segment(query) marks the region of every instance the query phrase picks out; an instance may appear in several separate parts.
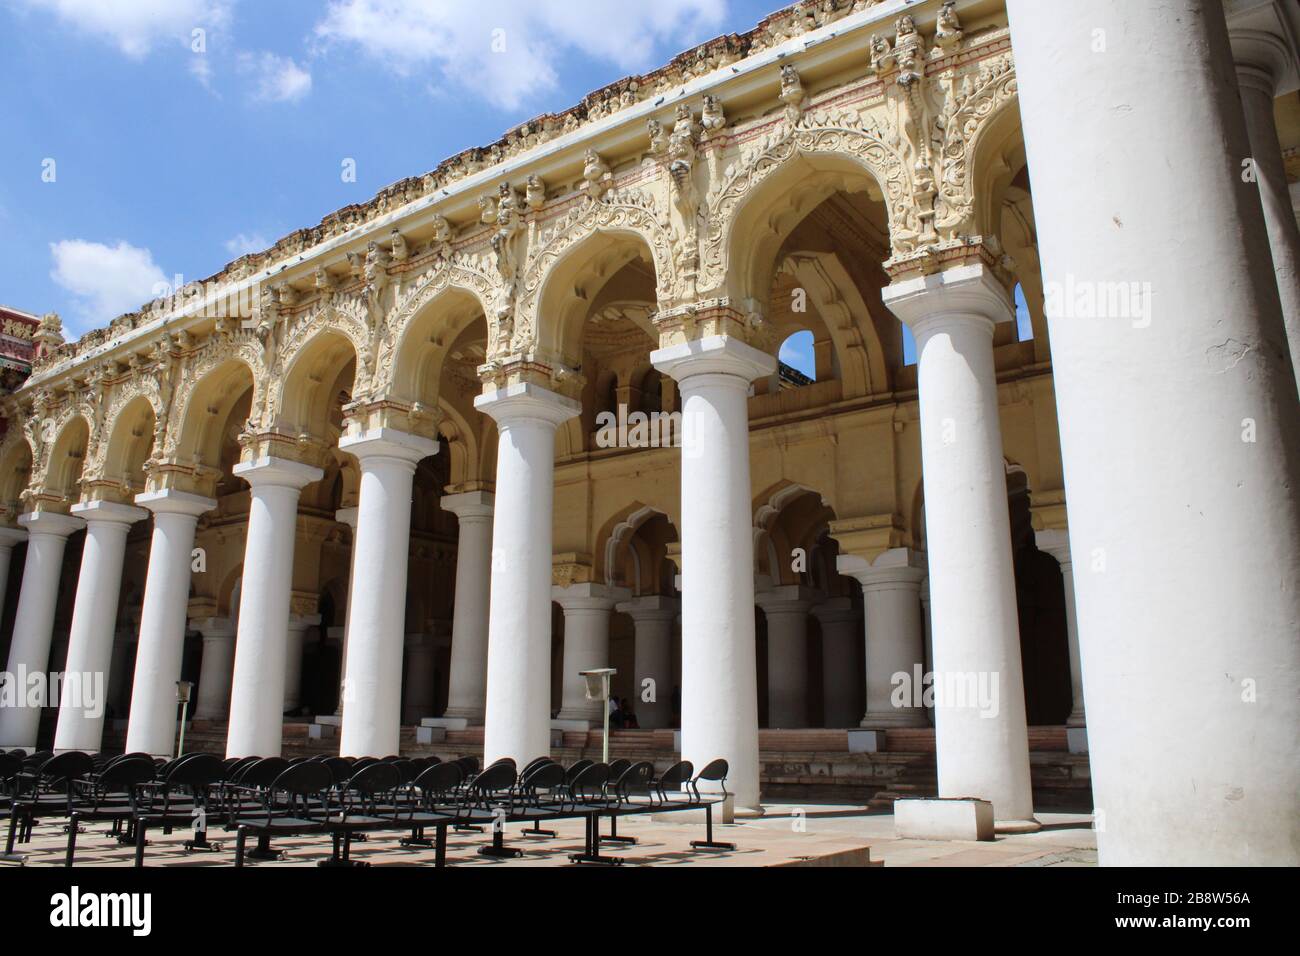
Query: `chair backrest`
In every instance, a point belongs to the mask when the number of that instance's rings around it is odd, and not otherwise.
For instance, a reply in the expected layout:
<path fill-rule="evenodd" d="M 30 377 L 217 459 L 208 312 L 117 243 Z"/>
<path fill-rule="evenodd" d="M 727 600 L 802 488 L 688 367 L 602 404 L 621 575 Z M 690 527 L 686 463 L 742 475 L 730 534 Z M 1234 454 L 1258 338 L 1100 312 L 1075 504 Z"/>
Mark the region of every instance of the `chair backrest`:
<path fill-rule="evenodd" d="M 659 778 L 659 788 L 662 793 L 670 790 L 679 791 L 681 787 L 693 778 L 693 764 L 689 761 L 680 761 L 667 769 Z"/>
<path fill-rule="evenodd" d="M 479 795 L 498 793 L 508 790 L 516 783 L 516 777 L 514 761 L 507 759 L 496 762 L 476 776 L 471 784 L 471 788 Z"/>
<path fill-rule="evenodd" d="M 647 760 L 631 764 L 619 777 L 617 783 L 617 792 L 620 798 L 649 794 L 654 780 L 654 765 Z"/>
<path fill-rule="evenodd" d="M 457 762 L 439 763 L 425 769 L 414 781 L 413 786 L 427 796 L 434 797 L 447 795 L 457 788 L 464 778 L 463 771 Z"/>
<path fill-rule="evenodd" d="M 376 757 L 364 756 L 363 757 L 355 758 L 352 763 L 352 768 L 354 772 L 369 765 L 380 762 Z"/>
<path fill-rule="evenodd" d="M 5 784 L 10 781 L 21 771 L 23 763 L 22 758 L 12 753 L 0 753 L 0 784 Z"/>
<path fill-rule="evenodd" d="M 541 765 L 555 762 L 548 756 L 544 756 L 535 758 L 528 762 L 520 773 L 520 778 L 527 778 L 530 773 L 537 767 Z"/>
<path fill-rule="evenodd" d="M 461 767 L 463 775 L 467 777 L 478 772 L 480 765 L 479 759 L 475 756 L 471 755 L 467 755 L 456 759 L 454 762 Z"/>
<path fill-rule="evenodd" d="M 609 762 L 610 776 L 611 781 L 616 781 L 626 770 L 632 766 L 632 761 L 626 758 L 617 758 Z"/>
<path fill-rule="evenodd" d="M 367 766 L 354 773 L 347 783 L 348 789 L 357 793 L 368 796 L 393 790 L 402 782 L 399 767 L 393 763 L 379 762 Z"/>
<path fill-rule="evenodd" d="M 581 770 L 570 783 L 570 788 L 574 798 L 579 800 L 601 796 L 609 779 L 609 766 L 603 763 L 594 763 Z"/>
<path fill-rule="evenodd" d="M 565 775 L 565 783 L 572 783 L 582 771 L 593 765 L 594 761 L 584 758 L 579 760 L 567 769 Z"/>
<path fill-rule="evenodd" d="M 288 760 L 278 757 L 260 758 L 244 770 L 238 782 L 248 786 L 270 786 L 289 766 Z"/>
<path fill-rule="evenodd" d="M 516 761 L 510 757 L 502 757 L 492 763 L 488 769 L 489 769 L 504 765 L 509 767 L 513 773 L 517 773 L 517 768 Z"/>
<path fill-rule="evenodd" d="M 47 761 L 53 756 L 53 752 L 49 750 L 38 750 L 24 757 L 24 770 L 37 771 Z"/>
<path fill-rule="evenodd" d="M 89 754 L 77 751 L 69 751 L 49 757 L 41 764 L 38 773 L 44 783 L 55 783 L 79 778 L 93 770 L 93 761 Z"/>
<path fill-rule="evenodd" d="M 522 786 L 529 790 L 551 790 L 565 783 L 566 771 L 560 764 L 547 760 L 542 762 L 534 761 L 531 770 L 526 771 L 522 778 Z"/>
<path fill-rule="evenodd" d="M 420 770 L 412 760 L 402 758 L 388 764 L 393 767 L 399 772 L 399 784 L 408 784 L 412 782 L 418 774 Z"/>
<path fill-rule="evenodd" d="M 700 781 L 719 782 L 721 793 L 726 793 L 725 781 L 729 770 L 729 764 L 724 758 L 718 758 L 708 763 L 692 781 L 692 786 L 698 797 L 699 793 L 699 785 Z"/>
<path fill-rule="evenodd" d="M 114 793 L 130 792 L 133 788 L 142 783 L 153 780 L 155 776 L 155 767 L 151 758 L 146 757 L 126 757 L 113 762 L 111 766 L 106 767 L 100 776 L 99 783 L 105 792 Z"/>
<path fill-rule="evenodd" d="M 227 765 L 227 780 L 237 783 L 242 782 L 242 778 L 249 768 L 259 762 L 261 758 L 254 756 L 248 756 L 240 758 L 230 758 L 226 761 Z"/>
<path fill-rule="evenodd" d="M 335 784 L 343 784 L 352 776 L 355 771 L 352 763 L 344 758 L 333 756 L 321 761 L 331 772 Z"/>
<path fill-rule="evenodd" d="M 204 788 L 228 778 L 228 770 L 223 760 L 214 754 L 198 753 L 193 758 L 177 764 L 171 768 L 165 779 L 168 786 L 187 786 L 193 788 Z"/>
<path fill-rule="evenodd" d="M 271 785 L 272 790 L 295 796 L 304 796 L 317 794 L 329 788 L 332 784 L 332 776 L 328 768 L 318 763 L 302 762 L 287 767 L 277 776 Z"/>

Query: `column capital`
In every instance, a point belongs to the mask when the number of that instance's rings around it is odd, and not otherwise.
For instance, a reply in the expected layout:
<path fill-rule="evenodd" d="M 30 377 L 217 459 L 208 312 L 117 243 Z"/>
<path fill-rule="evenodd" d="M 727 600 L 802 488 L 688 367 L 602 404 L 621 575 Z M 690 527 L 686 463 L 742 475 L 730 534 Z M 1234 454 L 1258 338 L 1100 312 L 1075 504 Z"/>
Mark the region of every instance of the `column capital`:
<path fill-rule="evenodd" d="M 995 324 L 1014 321 L 1015 311 L 1011 296 L 1004 284 L 981 262 L 895 282 L 881 290 L 884 303 L 918 337 L 924 334 L 974 322 L 986 325 L 990 335 Z"/>
<path fill-rule="evenodd" d="M 203 618 L 191 618 L 188 623 L 188 628 L 201 634 L 204 640 L 233 640 L 235 636 L 235 626 L 229 617 L 207 617 Z"/>
<path fill-rule="evenodd" d="M 1066 529 L 1049 529 L 1035 531 L 1035 545 L 1038 550 L 1049 554 L 1056 559 L 1064 572 L 1072 564 L 1069 537 Z"/>
<path fill-rule="evenodd" d="M 680 612 L 681 599 L 659 595 L 646 595 L 620 602 L 616 605 L 615 610 L 628 615 L 636 621 L 643 620 L 662 620 L 673 621 Z"/>
<path fill-rule="evenodd" d="M 176 490 L 163 490 L 136 495 L 135 503 L 155 514 L 179 514 L 188 515 L 196 518 L 202 514 L 215 509 L 218 505 L 215 500 L 190 493 Z"/>
<path fill-rule="evenodd" d="M 414 465 L 423 459 L 435 455 L 438 450 L 438 442 L 426 437 L 386 427 L 377 427 L 347 434 L 339 442 L 339 449 L 354 456 L 364 465 L 368 459 L 383 458 L 395 459 Z"/>
<path fill-rule="evenodd" d="M 270 456 L 262 456 L 251 461 L 239 463 L 233 469 L 233 474 L 245 480 L 255 489 L 261 486 L 278 486 L 300 490 L 305 486 L 321 479 L 324 473 L 320 468 L 296 461 Z"/>
<path fill-rule="evenodd" d="M 875 588 L 905 586 L 918 589 L 927 576 L 926 563 L 923 555 L 906 548 L 895 548 L 884 552 L 871 562 L 857 555 L 838 555 L 837 560 L 837 570 L 840 574 L 852 577 L 859 581 L 864 590 Z"/>
<path fill-rule="evenodd" d="M 800 585 L 779 585 L 755 592 L 755 603 L 767 613 L 776 612 L 794 612 L 802 609 L 805 613 L 815 604 L 821 601 L 824 596 L 820 591 Z"/>
<path fill-rule="evenodd" d="M 26 530 L 21 528 L 0 527 L 0 547 L 12 547 L 27 541 L 28 534 Z"/>
<path fill-rule="evenodd" d="M 567 614 L 571 610 L 612 610 L 616 604 L 629 598 L 629 591 L 625 588 L 611 587 L 595 583 L 580 583 L 566 586 L 552 586 L 552 600 L 560 605 Z"/>
<path fill-rule="evenodd" d="M 89 523 L 94 522 L 114 523 L 128 526 L 149 516 L 149 512 L 143 508 L 102 500 L 75 503 L 70 509 L 72 514 L 82 518 Z"/>
<path fill-rule="evenodd" d="M 823 625 L 842 623 L 855 623 L 859 616 L 852 600 L 848 597 L 836 597 L 827 599 L 817 604 L 812 608 L 811 612 L 819 621 Z"/>
<path fill-rule="evenodd" d="M 700 374 L 722 374 L 742 378 L 746 383 L 775 373 L 777 365 L 774 357 L 729 335 L 713 335 L 680 343 L 653 351 L 649 358 L 655 368 L 679 382 Z"/>
<path fill-rule="evenodd" d="M 439 499 L 439 508 L 454 514 L 460 519 L 473 518 L 489 518 L 493 516 L 495 503 L 495 498 L 492 493 L 483 491 L 472 491 L 449 495 L 442 495 Z"/>
<path fill-rule="evenodd" d="M 18 518 L 18 523 L 28 530 L 28 534 L 48 534 L 65 538 L 86 526 L 83 518 L 53 512 L 39 511 L 25 513 Z"/>
<path fill-rule="evenodd" d="M 474 401 L 475 408 L 494 419 L 499 427 L 508 426 L 517 422 L 533 422 L 555 427 L 581 413 L 581 405 L 577 401 L 531 383 L 515 383 L 478 395 Z"/>
<path fill-rule="evenodd" d="M 1296 43 L 1300 40 L 1300 14 L 1289 0 L 1226 0 L 1224 5 L 1233 58 L 1237 67 L 1239 82 L 1250 82 L 1272 99 L 1295 90 L 1300 81 L 1296 66 L 1300 53 Z"/>

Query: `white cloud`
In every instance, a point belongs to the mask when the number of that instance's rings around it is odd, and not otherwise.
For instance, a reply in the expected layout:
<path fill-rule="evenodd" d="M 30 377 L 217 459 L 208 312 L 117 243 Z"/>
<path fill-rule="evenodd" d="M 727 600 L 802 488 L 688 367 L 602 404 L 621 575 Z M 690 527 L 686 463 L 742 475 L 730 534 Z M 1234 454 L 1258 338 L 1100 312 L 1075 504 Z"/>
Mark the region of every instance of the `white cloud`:
<path fill-rule="evenodd" d="M 310 92 L 312 85 L 311 73 L 297 64 L 293 59 L 268 52 L 254 54 L 241 54 L 238 61 L 240 70 L 253 76 L 255 83 L 253 99 L 264 102 L 297 102 Z"/>
<path fill-rule="evenodd" d="M 28 7 L 53 13 L 63 23 L 77 30 L 109 39 L 128 57 L 143 58 L 159 43 L 178 41 L 189 47 L 195 28 L 211 31 L 223 28 L 229 23 L 231 0 L 65 0 L 19 0 Z"/>
<path fill-rule="evenodd" d="M 409 75 L 432 69 L 453 84 L 507 111 L 518 107 L 526 101 L 557 87 L 557 67 L 566 52 L 574 51 L 612 64 L 627 73 L 643 71 L 657 62 L 656 48 L 662 43 L 685 43 L 721 26 L 727 0 L 654 0 L 648 3 L 630 3 L 625 0 L 589 0 L 579 5 L 570 0 L 475 0 L 471 2 L 428 2 L 424 0 L 332 0 L 325 18 L 316 26 L 316 35 L 326 44 L 352 44 L 399 74 Z"/>
<path fill-rule="evenodd" d="M 169 282 L 163 271 L 154 261 L 150 251 L 119 240 L 115 246 L 72 238 L 49 244 L 54 265 L 50 277 L 74 297 L 76 317 L 82 321 L 71 323 L 72 331 L 79 333 L 89 327 L 104 325 L 121 314 L 135 310 L 159 294 L 159 288 Z"/>
<path fill-rule="evenodd" d="M 224 247 L 229 254 L 236 258 L 252 253 L 265 251 L 273 244 L 259 233 L 248 234 L 240 233 L 225 242 Z"/>

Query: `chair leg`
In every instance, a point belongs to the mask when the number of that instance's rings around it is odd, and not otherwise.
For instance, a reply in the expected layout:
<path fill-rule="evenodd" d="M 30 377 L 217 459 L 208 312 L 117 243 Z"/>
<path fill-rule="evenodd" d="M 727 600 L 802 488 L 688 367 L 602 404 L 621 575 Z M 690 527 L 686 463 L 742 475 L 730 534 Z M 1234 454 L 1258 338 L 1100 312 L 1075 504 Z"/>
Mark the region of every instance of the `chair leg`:
<path fill-rule="evenodd" d="M 136 821 L 135 826 L 135 866 L 138 868 L 143 866 L 147 827 L 141 821 Z"/>
<path fill-rule="evenodd" d="M 73 816 L 70 820 L 70 824 L 68 828 L 68 839 L 65 862 L 65 866 L 70 867 L 73 865 L 76 839 L 79 829 L 77 817 Z"/>
<path fill-rule="evenodd" d="M 244 827 L 240 827 L 237 832 L 236 845 L 235 867 L 240 869 L 243 865 L 245 851 L 246 835 L 247 831 Z"/>
<path fill-rule="evenodd" d="M 570 854 L 570 861 L 574 863 L 593 863 L 607 865 L 622 865 L 624 861 L 619 857 L 603 856 L 600 852 L 600 845 L 603 838 L 600 834 L 599 813 L 587 814 L 586 827 L 585 846 L 583 854 Z"/>
<path fill-rule="evenodd" d="M 447 825 L 443 824 L 436 827 L 435 850 L 435 866 L 438 868 L 446 867 Z"/>
<path fill-rule="evenodd" d="M 629 836 L 620 836 L 617 832 L 617 815 L 611 815 L 611 822 L 610 833 L 600 838 L 606 842 L 610 842 L 633 845 L 637 843 L 637 838 Z"/>
<path fill-rule="evenodd" d="M 736 850 L 736 844 L 727 842 L 714 842 L 713 837 L 712 804 L 706 804 L 706 841 L 691 841 L 692 848 L 701 849 L 707 849 Z"/>
<path fill-rule="evenodd" d="M 506 846 L 504 842 L 504 823 L 497 822 L 493 824 L 493 832 L 492 843 L 488 846 L 480 847 L 478 851 L 480 855 L 501 858 L 513 858 L 522 856 L 522 850 Z"/>

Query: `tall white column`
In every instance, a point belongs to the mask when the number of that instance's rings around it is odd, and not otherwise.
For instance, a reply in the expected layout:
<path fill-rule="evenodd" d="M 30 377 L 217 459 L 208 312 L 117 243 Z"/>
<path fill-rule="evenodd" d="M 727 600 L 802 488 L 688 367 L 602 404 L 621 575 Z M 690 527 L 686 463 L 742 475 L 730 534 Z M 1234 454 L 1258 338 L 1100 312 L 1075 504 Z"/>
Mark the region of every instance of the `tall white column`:
<path fill-rule="evenodd" d="M 753 546 L 749 453 L 748 396 L 750 381 L 775 372 L 774 358 L 729 336 L 712 336 L 654 351 L 650 359 L 656 368 L 678 381 L 683 419 L 681 466 L 682 614 L 682 756 L 700 768 L 717 757 L 729 760 L 729 784 L 737 806 L 759 810 L 758 714 L 754 618 Z"/>
<path fill-rule="evenodd" d="M 496 421 L 499 434 L 493 534 L 484 755 L 485 762 L 511 756 L 522 766 L 529 760 L 549 754 L 550 726 L 550 642 L 555 428 L 580 413 L 579 403 L 532 384 L 520 383 L 477 397 L 474 405 Z"/>
<path fill-rule="evenodd" d="M 171 756 L 175 749 L 178 714 L 175 684 L 180 679 L 197 517 L 217 507 L 215 500 L 168 489 L 136 496 L 135 503 L 153 513 L 153 528 L 132 687 L 125 752 L 143 752 L 158 756 Z"/>
<path fill-rule="evenodd" d="M 24 529 L 5 527 L 0 527 L 0 612 L 3 608 L 7 594 L 7 587 L 13 547 L 27 540 L 27 533 Z"/>
<path fill-rule="evenodd" d="M 1147 314 L 1101 318 L 1049 306 L 1048 317 L 1073 556 L 1081 559 L 1075 588 L 1095 806 L 1105 815 L 1097 834 L 1101 863 L 1112 865 L 1295 865 L 1300 862 L 1300 761 L 1296 760 L 1295 728 L 1300 725 L 1300 537 L 1300 429 L 1300 412 L 1265 225 L 1253 184 L 1243 182 L 1241 160 L 1249 154 L 1222 7 L 1193 0 L 1053 4 L 1049 16 L 1040 3 L 1008 0 L 1043 271 L 1049 287 L 1072 279 L 1103 289 L 1148 282 Z M 1104 70 L 1087 44 L 1102 25 L 1108 39 Z"/>
<path fill-rule="evenodd" d="M 478 491 L 442 496 L 439 502 L 441 508 L 458 516 L 458 539 L 448 698 L 444 717 L 464 720 L 467 724 L 481 725 L 484 719 L 486 695 L 494 497 L 489 493 Z"/>
<path fill-rule="evenodd" d="M 995 323 L 1012 321 L 1014 312 L 1008 291 L 979 264 L 895 283 L 883 291 L 886 304 L 912 329 L 916 341 L 924 492 L 936 681 L 935 710 L 939 796 L 979 797 L 993 802 L 995 820 L 1004 830 L 1034 826 L 1017 609 L 992 342 Z M 980 692 L 942 693 L 943 687 L 969 687 L 972 681 Z"/>
<path fill-rule="evenodd" d="M 398 752 L 401 726 L 401 695 L 412 490 L 417 462 L 437 453 L 438 444 L 431 439 L 387 428 L 376 428 L 345 437 L 338 447 L 358 458 L 361 476 L 357 531 L 354 539 L 353 576 L 349 590 L 346 659 L 346 701 L 340 738 L 340 755 L 380 757 Z"/>
<path fill-rule="evenodd" d="M 297 509 L 301 489 L 324 475 L 320 468 L 291 460 L 265 457 L 234 466 L 234 474 L 250 483 L 251 493 L 240 595 L 227 742 L 227 757 L 280 756 L 282 746 L 285 681 L 291 599 L 293 553 L 296 539 Z"/>
<path fill-rule="evenodd" d="M 27 706 L 28 678 L 36 674 L 45 674 L 49 665 L 53 628 L 64 554 L 68 536 L 84 526 L 81 518 L 50 512 L 30 512 L 20 516 L 18 522 L 28 533 L 28 545 L 7 667 L 8 679 L 14 681 L 15 705 L 0 707 L 0 749 L 35 748 L 41 713 L 41 706 Z"/>
<path fill-rule="evenodd" d="M 1072 563 L 1068 535 L 1065 530 L 1054 529 L 1036 531 L 1036 548 L 1055 558 L 1059 565 L 1063 580 L 1072 698 L 1072 708 L 1067 721 L 1067 728 L 1081 728 L 1085 726 L 1085 711 L 1079 646 Z"/>
<path fill-rule="evenodd" d="M 855 578 L 862 586 L 864 606 L 866 693 L 866 712 L 860 721 L 861 728 L 926 727 L 925 709 L 917 700 L 925 688 L 917 686 L 917 665 L 924 670 L 925 650 L 920 591 L 926 572 L 916 555 L 906 548 L 886 551 L 869 564 L 858 555 L 840 555 L 837 560 L 838 572 Z"/>
<path fill-rule="evenodd" d="M 812 607 L 820 598 L 819 593 L 798 585 L 786 585 L 767 589 L 756 594 L 756 602 L 765 614 L 767 626 L 767 644 L 768 726 L 772 728 L 802 728 L 808 726 L 807 678 L 807 617 Z"/>
<path fill-rule="evenodd" d="M 304 645 L 306 630 L 320 624 L 321 619 L 319 615 L 291 615 L 288 620 L 285 665 L 285 675 L 283 712 L 290 712 L 298 709 L 301 704 L 302 674 Z"/>
<path fill-rule="evenodd" d="M 193 712 L 194 719 L 215 720 L 219 721 L 228 718 L 233 671 L 235 640 L 235 629 L 230 619 L 213 617 L 190 621 L 190 627 L 202 635 L 202 654 L 197 699 Z"/>
<path fill-rule="evenodd" d="M 101 743 L 126 542 L 131 524 L 148 516 L 148 512 L 138 507 L 102 501 L 73 505 L 71 511 L 86 521 L 86 534 L 76 594 L 54 743 L 54 751 L 77 750 L 91 752 L 100 750 Z"/>
<path fill-rule="evenodd" d="M 557 720 L 576 725 L 581 724 L 587 727 L 603 725 L 602 701 L 586 699 L 586 682 L 580 672 L 609 667 L 609 633 L 611 612 L 618 600 L 627 594 L 598 584 L 576 584 L 566 587 L 552 587 L 552 599 L 561 606 L 564 614 L 564 627 L 561 707 Z"/>
<path fill-rule="evenodd" d="M 862 634 L 856 610 L 849 597 L 838 597 L 825 600 L 813 607 L 812 612 L 819 621 L 822 639 L 823 704 L 823 726 L 827 728 L 848 728 L 858 725 L 862 714 L 857 708 L 860 673 L 857 664 L 856 646 Z"/>
<path fill-rule="evenodd" d="M 649 729 L 672 727 L 672 693 L 674 684 L 672 670 L 672 639 L 674 623 L 680 611 L 680 601 L 674 598 L 659 596 L 645 596 L 617 604 L 616 610 L 632 617 L 635 627 L 633 688 L 636 695 L 634 707 L 639 727 Z"/>
<path fill-rule="evenodd" d="M 1295 54 L 1290 45 L 1274 32 L 1252 28 L 1271 24 L 1269 13 L 1259 10 L 1264 16 L 1262 23 L 1255 24 L 1249 16 L 1243 19 L 1240 29 L 1235 21 L 1230 35 L 1253 169 L 1257 180 L 1288 340 L 1293 371 L 1300 382 L 1300 231 L 1292 204 L 1274 112 L 1274 99 L 1284 92 L 1295 93 Z M 1286 26 L 1273 20 L 1274 30 L 1287 31 Z M 1284 76 L 1288 82 L 1282 86 Z"/>
<path fill-rule="evenodd" d="M 347 620 L 352 597 L 356 560 L 356 536 L 358 509 L 354 508 L 338 509 L 335 515 L 336 520 L 348 526 L 352 532 L 352 547 L 349 558 L 349 568 L 348 587 L 343 610 L 344 620 L 340 650 L 339 685 L 335 716 L 342 717 L 346 695 L 346 672 L 348 639 Z"/>
<path fill-rule="evenodd" d="M 425 633 L 414 633 L 405 635 L 404 673 L 401 724 L 406 725 L 415 725 L 432 713 L 436 691 L 434 680 L 435 660 L 435 647 L 433 635 Z"/>

